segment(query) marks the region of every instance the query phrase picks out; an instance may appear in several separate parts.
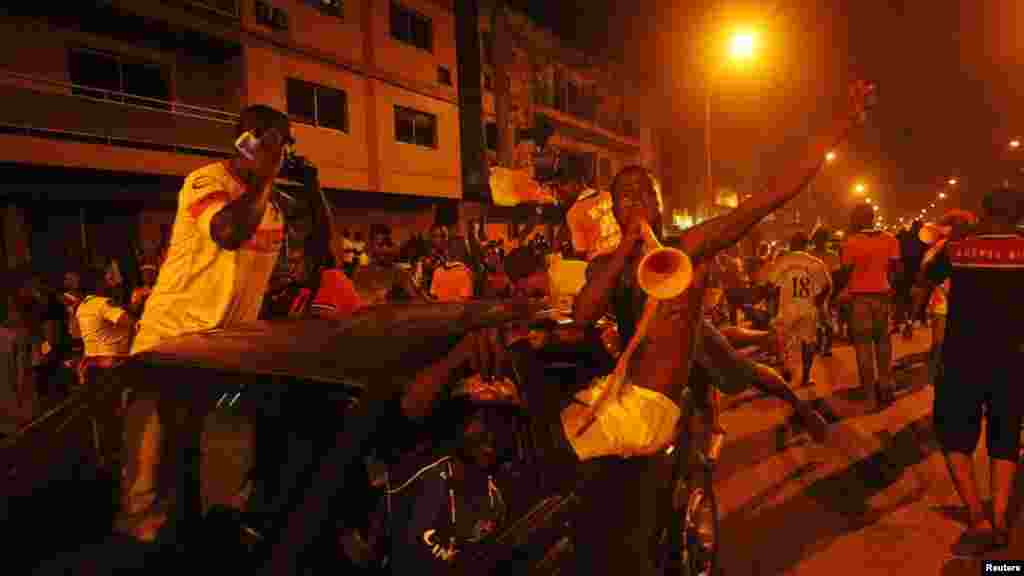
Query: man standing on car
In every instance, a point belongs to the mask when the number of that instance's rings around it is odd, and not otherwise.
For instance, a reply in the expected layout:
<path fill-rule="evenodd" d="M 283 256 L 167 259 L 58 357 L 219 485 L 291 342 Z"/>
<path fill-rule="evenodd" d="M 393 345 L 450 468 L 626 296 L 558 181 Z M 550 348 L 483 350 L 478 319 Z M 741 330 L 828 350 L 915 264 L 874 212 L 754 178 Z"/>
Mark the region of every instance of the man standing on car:
<path fill-rule="evenodd" d="M 240 115 L 236 137 L 250 132 L 258 141 L 250 159 L 241 153 L 231 160 L 207 165 L 189 174 L 179 194 L 178 206 L 167 256 L 143 313 L 131 351 L 135 356 L 178 336 L 256 320 L 283 242 L 284 228 L 282 213 L 275 200 L 272 185 L 283 164 L 286 147 L 293 143 L 288 116 L 272 108 L 258 105 L 246 108 Z M 167 493 L 158 483 L 157 468 L 173 469 L 174 462 L 161 463 L 159 453 L 177 457 L 181 450 L 161 450 L 162 445 L 202 426 L 202 412 L 160 400 L 158 419 L 152 419 L 152 401 L 150 397 L 148 423 L 141 438 L 127 444 L 134 451 L 125 480 L 128 493 L 123 511 L 131 517 L 120 528 L 143 540 L 153 540 L 167 517 L 166 510 L 159 510 L 158 494 Z"/>

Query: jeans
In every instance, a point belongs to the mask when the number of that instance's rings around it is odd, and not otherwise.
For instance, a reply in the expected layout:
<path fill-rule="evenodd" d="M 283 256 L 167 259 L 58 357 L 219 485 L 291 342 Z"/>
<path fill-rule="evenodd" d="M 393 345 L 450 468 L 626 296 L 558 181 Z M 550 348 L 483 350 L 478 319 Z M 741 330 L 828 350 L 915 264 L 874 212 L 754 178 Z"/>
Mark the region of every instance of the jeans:
<path fill-rule="evenodd" d="M 891 299 L 887 294 L 853 294 L 851 309 L 850 330 L 855 349 L 861 385 L 878 400 L 891 386 L 892 347 L 889 332 L 889 324 L 892 306 Z"/>

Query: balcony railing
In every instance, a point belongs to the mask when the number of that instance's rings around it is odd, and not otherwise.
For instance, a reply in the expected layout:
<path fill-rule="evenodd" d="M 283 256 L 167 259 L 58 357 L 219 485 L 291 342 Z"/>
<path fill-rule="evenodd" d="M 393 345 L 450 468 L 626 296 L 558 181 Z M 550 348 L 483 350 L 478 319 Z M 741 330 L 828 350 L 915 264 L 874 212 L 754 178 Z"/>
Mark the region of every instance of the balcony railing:
<path fill-rule="evenodd" d="M 565 97 L 557 95 L 554 88 L 550 85 L 536 81 L 532 86 L 533 100 L 536 105 L 552 109 L 580 120 L 594 124 L 607 131 L 630 137 L 636 137 L 636 131 L 632 123 L 617 114 L 611 114 L 603 112 L 598 105 L 597 99 L 592 96 L 584 96 L 577 98 L 575 102 L 567 102 Z"/>
<path fill-rule="evenodd" d="M 178 0 L 187 5 L 210 11 L 222 15 L 237 19 L 239 16 L 239 0 Z"/>
<path fill-rule="evenodd" d="M 215 156 L 231 155 L 237 114 L 224 111 L 51 80 L 0 70 L 0 98 L 5 104 L 0 110 L 0 129 L 6 132 L 148 149 Z"/>

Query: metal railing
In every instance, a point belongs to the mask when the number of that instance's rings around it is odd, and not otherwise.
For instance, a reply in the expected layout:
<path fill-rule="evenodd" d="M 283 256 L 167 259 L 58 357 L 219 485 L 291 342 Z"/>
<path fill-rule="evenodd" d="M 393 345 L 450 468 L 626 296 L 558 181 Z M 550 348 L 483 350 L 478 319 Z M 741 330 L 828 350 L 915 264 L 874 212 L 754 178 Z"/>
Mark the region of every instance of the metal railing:
<path fill-rule="evenodd" d="M 239 4 L 238 0 L 178 0 L 187 5 L 192 6 L 237 19 L 239 16 Z"/>
<path fill-rule="evenodd" d="M 81 139 L 115 145 L 214 155 L 230 154 L 238 114 L 225 111 L 36 77 L 0 69 L 0 98 L 6 105 L 0 108 L 0 128 L 7 132 L 19 132 L 46 137 Z"/>

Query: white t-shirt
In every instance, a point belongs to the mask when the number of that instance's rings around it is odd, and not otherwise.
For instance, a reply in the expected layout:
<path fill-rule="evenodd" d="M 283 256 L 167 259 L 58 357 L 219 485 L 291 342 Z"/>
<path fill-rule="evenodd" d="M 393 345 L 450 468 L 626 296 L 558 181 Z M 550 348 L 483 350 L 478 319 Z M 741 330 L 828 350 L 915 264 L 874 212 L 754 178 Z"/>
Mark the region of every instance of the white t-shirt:
<path fill-rule="evenodd" d="M 84 352 L 86 357 L 103 356 L 124 356 L 130 352 L 133 332 L 132 327 L 120 327 L 116 325 L 127 312 L 123 309 L 113 305 L 108 298 L 93 296 L 89 296 L 77 308 L 76 316 L 79 324 L 84 345 Z"/>
<path fill-rule="evenodd" d="M 771 264 L 764 277 L 766 282 L 780 287 L 779 317 L 783 319 L 792 319 L 816 316 L 818 308 L 814 300 L 822 291 L 831 286 L 831 279 L 826 265 L 819 259 L 805 252 L 800 251 L 786 253 L 779 257 Z"/>
<path fill-rule="evenodd" d="M 190 174 L 180 192 L 177 211 L 165 262 L 161 266 L 155 286 L 147 301 L 132 349 L 132 354 L 143 352 L 170 338 L 182 335 L 256 320 L 283 242 L 284 230 L 282 215 L 276 206 L 269 204 L 255 234 L 237 250 L 224 250 L 213 241 L 210 232 L 211 219 L 225 205 L 241 196 L 245 191 L 244 185 L 225 163 L 216 163 L 204 167 Z"/>

